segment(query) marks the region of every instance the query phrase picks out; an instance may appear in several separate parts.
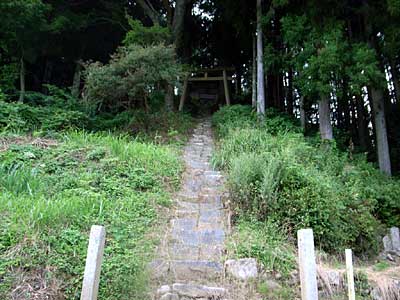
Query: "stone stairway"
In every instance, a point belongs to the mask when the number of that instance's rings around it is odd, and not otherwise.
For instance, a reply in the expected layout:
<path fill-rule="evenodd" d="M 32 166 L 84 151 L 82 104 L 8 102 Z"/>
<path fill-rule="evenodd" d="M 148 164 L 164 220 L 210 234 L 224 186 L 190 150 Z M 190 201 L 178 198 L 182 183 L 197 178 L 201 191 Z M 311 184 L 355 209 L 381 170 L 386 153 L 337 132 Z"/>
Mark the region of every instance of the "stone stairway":
<path fill-rule="evenodd" d="M 159 259 L 152 262 L 151 266 L 153 281 L 159 286 L 153 297 L 156 300 L 187 300 L 191 299 L 206 300 L 226 299 L 227 291 L 223 286 L 224 269 L 223 262 L 226 220 L 222 200 L 224 193 L 224 179 L 220 172 L 213 171 L 210 165 L 213 143 L 210 120 L 206 119 L 201 121 L 194 131 L 193 135 L 185 148 L 183 157 L 186 167 L 181 190 L 176 196 L 174 211 L 170 224 L 158 252 Z"/>

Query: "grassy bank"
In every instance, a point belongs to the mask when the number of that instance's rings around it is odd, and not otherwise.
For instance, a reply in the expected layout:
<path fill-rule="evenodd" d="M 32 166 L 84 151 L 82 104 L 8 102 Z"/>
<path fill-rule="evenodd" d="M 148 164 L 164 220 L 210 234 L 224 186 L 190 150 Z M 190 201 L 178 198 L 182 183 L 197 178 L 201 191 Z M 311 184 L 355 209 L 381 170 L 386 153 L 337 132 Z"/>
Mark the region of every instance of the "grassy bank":
<path fill-rule="evenodd" d="M 0 151 L 0 299 L 35 299 L 43 295 L 56 299 L 79 299 L 90 227 L 93 223 L 106 226 L 107 238 L 101 278 L 99 299 L 146 299 L 147 277 L 143 268 L 150 258 L 157 240 L 155 233 L 161 220 L 157 213 L 159 207 L 169 205 L 171 193 L 179 184 L 183 166 L 179 158 L 180 147 L 191 124 L 191 118 L 180 115 L 159 113 L 146 115 L 139 120 L 139 112 L 116 117 L 108 116 L 97 117 L 97 128 L 73 129 L 90 123 L 81 122 L 82 114 L 66 110 L 63 115 L 57 115 L 53 118 L 31 118 L 32 113 L 40 115 L 40 108 L 18 104 L 10 116 L 10 105 L 5 104 L 0 113 L 0 121 L 9 118 L 10 122 L 3 122 Z M 58 120 L 55 127 L 48 123 L 43 124 L 40 120 Z M 113 132 L 92 132 L 87 130 L 108 130 Z M 71 115 L 80 119 L 70 123 Z M 45 108 L 53 112 L 58 109 Z M 172 126 L 166 127 L 166 122 Z"/>
<path fill-rule="evenodd" d="M 338 150 L 334 144 L 322 144 L 317 137 L 305 139 L 296 123 L 286 116 L 268 112 L 264 122 L 259 122 L 248 106 L 233 106 L 221 110 L 214 115 L 213 121 L 220 139 L 218 151 L 213 158 L 214 164 L 228 173 L 232 204 L 235 210 L 239 240 L 241 235 L 253 238 L 242 238 L 243 243 L 235 249 L 237 254 L 244 257 L 249 255 L 257 257 L 261 261 L 275 261 L 274 265 L 269 267 L 274 270 L 287 274 L 294 261 L 292 247 L 297 229 L 309 227 L 313 228 L 318 248 L 329 253 L 338 253 L 347 247 L 353 248 L 358 256 L 373 255 L 377 253 L 380 246 L 379 237 L 385 227 L 400 223 L 400 205 L 397 198 L 400 193 L 400 182 L 396 179 L 387 178 L 361 156 L 347 154 Z M 286 255 L 280 255 L 281 249 L 285 249 Z"/>

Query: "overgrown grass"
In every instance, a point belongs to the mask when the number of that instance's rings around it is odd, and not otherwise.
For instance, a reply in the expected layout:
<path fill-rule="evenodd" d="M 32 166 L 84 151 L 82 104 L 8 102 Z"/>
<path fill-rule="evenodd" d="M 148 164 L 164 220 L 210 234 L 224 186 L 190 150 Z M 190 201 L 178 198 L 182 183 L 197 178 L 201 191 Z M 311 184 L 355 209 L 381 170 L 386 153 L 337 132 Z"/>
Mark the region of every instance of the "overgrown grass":
<path fill-rule="evenodd" d="M 46 282 L 48 294 L 53 293 L 58 297 L 69 299 L 79 299 L 89 231 L 92 224 L 104 224 L 108 233 L 101 279 L 99 299 L 146 299 L 146 277 L 144 266 L 151 256 L 155 240 L 149 237 L 157 221 L 157 205 L 169 204 L 170 194 L 179 184 L 182 167 L 176 148 L 148 142 L 144 143 L 126 136 L 114 136 L 110 134 L 95 134 L 82 131 L 72 131 L 61 134 L 57 146 L 43 149 L 28 144 L 9 145 L 7 150 L 0 152 L 0 299 L 10 299 L 18 293 L 25 293 L 25 297 L 34 298 L 35 293 L 40 293 L 40 284 L 36 281 Z"/>
<path fill-rule="evenodd" d="M 239 218 L 236 222 L 237 225 L 228 245 L 229 250 L 236 254 L 237 257 L 241 258 L 256 257 L 263 266 L 268 270 L 279 272 L 282 276 L 287 277 L 296 266 L 295 251 L 293 246 L 288 240 L 281 228 L 279 228 L 277 224 L 271 221 L 262 222 L 244 216 Z"/>
<path fill-rule="evenodd" d="M 238 215 L 245 215 L 262 222 L 273 222 L 284 228 L 293 236 L 298 229 L 310 227 L 314 230 L 317 246 L 328 252 L 338 252 L 347 247 L 353 248 L 358 254 L 372 254 L 378 252 L 380 231 L 383 227 L 400 223 L 400 204 L 398 200 L 400 193 L 400 184 L 398 180 L 385 177 L 362 157 L 349 159 L 346 153 L 340 151 L 333 145 L 321 144 L 317 137 L 306 141 L 294 121 L 283 115 L 268 111 L 264 122 L 259 122 L 249 107 L 233 106 L 221 110 L 214 115 L 213 122 L 221 139 L 219 148 L 213 159 L 215 165 L 226 170 L 229 175 L 229 185 L 234 206 Z"/>

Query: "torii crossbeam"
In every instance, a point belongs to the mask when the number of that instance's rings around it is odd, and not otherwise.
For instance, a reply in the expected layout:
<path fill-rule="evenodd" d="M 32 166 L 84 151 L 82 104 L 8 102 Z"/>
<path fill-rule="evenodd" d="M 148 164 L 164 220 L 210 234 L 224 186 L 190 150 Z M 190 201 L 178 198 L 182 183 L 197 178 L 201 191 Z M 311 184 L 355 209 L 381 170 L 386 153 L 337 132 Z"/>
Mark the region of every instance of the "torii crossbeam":
<path fill-rule="evenodd" d="M 188 93 L 189 86 L 189 82 L 195 82 L 216 81 L 223 81 L 224 86 L 224 90 L 226 105 L 230 106 L 231 102 L 228 81 L 235 79 L 231 76 L 228 76 L 228 72 L 233 72 L 236 70 L 231 67 L 217 67 L 219 68 L 201 69 L 197 70 L 189 74 L 189 76 L 185 79 L 182 93 L 179 106 L 179 111 L 183 111 L 183 109 Z M 223 76 L 217 76 L 216 73 L 220 73 L 218 74 Z"/>

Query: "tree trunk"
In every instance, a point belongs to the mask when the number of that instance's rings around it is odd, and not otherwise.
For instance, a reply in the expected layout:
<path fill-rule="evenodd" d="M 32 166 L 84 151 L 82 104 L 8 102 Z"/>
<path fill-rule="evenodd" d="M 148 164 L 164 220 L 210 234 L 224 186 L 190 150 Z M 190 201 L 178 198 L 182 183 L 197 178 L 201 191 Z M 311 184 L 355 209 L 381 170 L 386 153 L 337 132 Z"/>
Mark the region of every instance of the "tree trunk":
<path fill-rule="evenodd" d="M 366 112 L 364 104 L 364 100 L 361 95 L 357 95 L 355 101 L 356 101 L 357 111 L 357 126 L 359 141 L 360 147 L 362 151 L 366 151 L 369 149 L 370 141 L 370 140 L 367 121 L 366 116 Z"/>
<path fill-rule="evenodd" d="M 257 0 L 257 114 L 260 116 L 264 116 L 265 112 L 265 95 L 264 78 L 263 55 L 263 38 L 262 23 L 261 18 L 262 20 L 262 6 L 261 4 L 262 0 Z"/>
<path fill-rule="evenodd" d="M 300 119 L 301 127 L 303 131 L 304 133 L 306 129 L 306 118 L 305 105 L 305 101 L 304 96 L 300 96 L 299 102 L 300 110 Z"/>
<path fill-rule="evenodd" d="M 323 96 L 319 103 L 318 112 L 319 110 L 319 126 L 321 138 L 323 140 L 333 140 L 333 132 L 330 115 L 330 97 L 328 96 Z"/>
<path fill-rule="evenodd" d="M 180 54 L 184 45 L 184 24 L 185 16 L 186 12 L 187 0 L 176 0 L 175 9 L 172 26 L 172 31 L 174 43 L 178 54 Z"/>
<path fill-rule="evenodd" d="M 257 105 L 257 43 L 256 36 L 254 36 L 253 39 L 253 57 L 252 76 L 252 106 L 254 109 Z"/>
<path fill-rule="evenodd" d="M 24 101 L 26 89 L 25 84 L 25 66 L 24 59 L 25 58 L 21 57 L 20 62 L 20 89 L 19 102 L 23 103 Z"/>
<path fill-rule="evenodd" d="M 174 86 L 168 83 L 166 85 L 165 105 L 165 109 L 168 111 L 173 111 L 174 109 Z"/>
<path fill-rule="evenodd" d="M 75 71 L 73 79 L 73 83 L 71 91 L 72 96 L 75 98 L 79 98 L 80 92 L 81 78 L 82 62 L 83 61 L 79 60 L 77 61 L 76 62 Z"/>
<path fill-rule="evenodd" d="M 159 25 L 159 15 L 152 5 L 151 5 L 150 1 L 140 0 L 136 0 L 136 1 L 143 10 L 147 16 L 151 19 L 154 25 Z"/>
<path fill-rule="evenodd" d="M 48 59 L 46 59 L 45 67 L 42 81 L 42 92 L 46 94 L 48 91 L 48 90 L 43 84 L 50 84 L 53 70 L 54 64 L 53 62 Z"/>
<path fill-rule="evenodd" d="M 376 134 L 376 143 L 378 155 L 378 159 L 379 165 L 380 170 L 389 176 L 391 176 L 391 168 L 390 155 L 388 141 L 386 123 L 384 105 L 384 99 L 382 91 L 373 87 L 372 86 L 371 91 L 372 104 L 374 113 L 374 119 Z"/>
<path fill-rule="evenodd" d="M 290 68 L 288 74 L 288 78 L 287 97 L 287 112 L 290 114 L 288 115 L 293 115 L 293 94 L 294 96 L 293 87 L 293 72 L 292 68 Z"/>
<path fill-rule="evenodd" d="M 174 16 L 172 22 L 172 28 L 173 42 L 175 46 L 176 52 L 178 55 L 182 55 L 182 50 L 184 46 L 184 31 L 185 17 L 187 5 L 187 0 L 177 0 L 175 5 L 175 9 Z M 167 111 L 174 111 L 174 86 L 170 84 L 166 85 L 165 106 Z"/>

